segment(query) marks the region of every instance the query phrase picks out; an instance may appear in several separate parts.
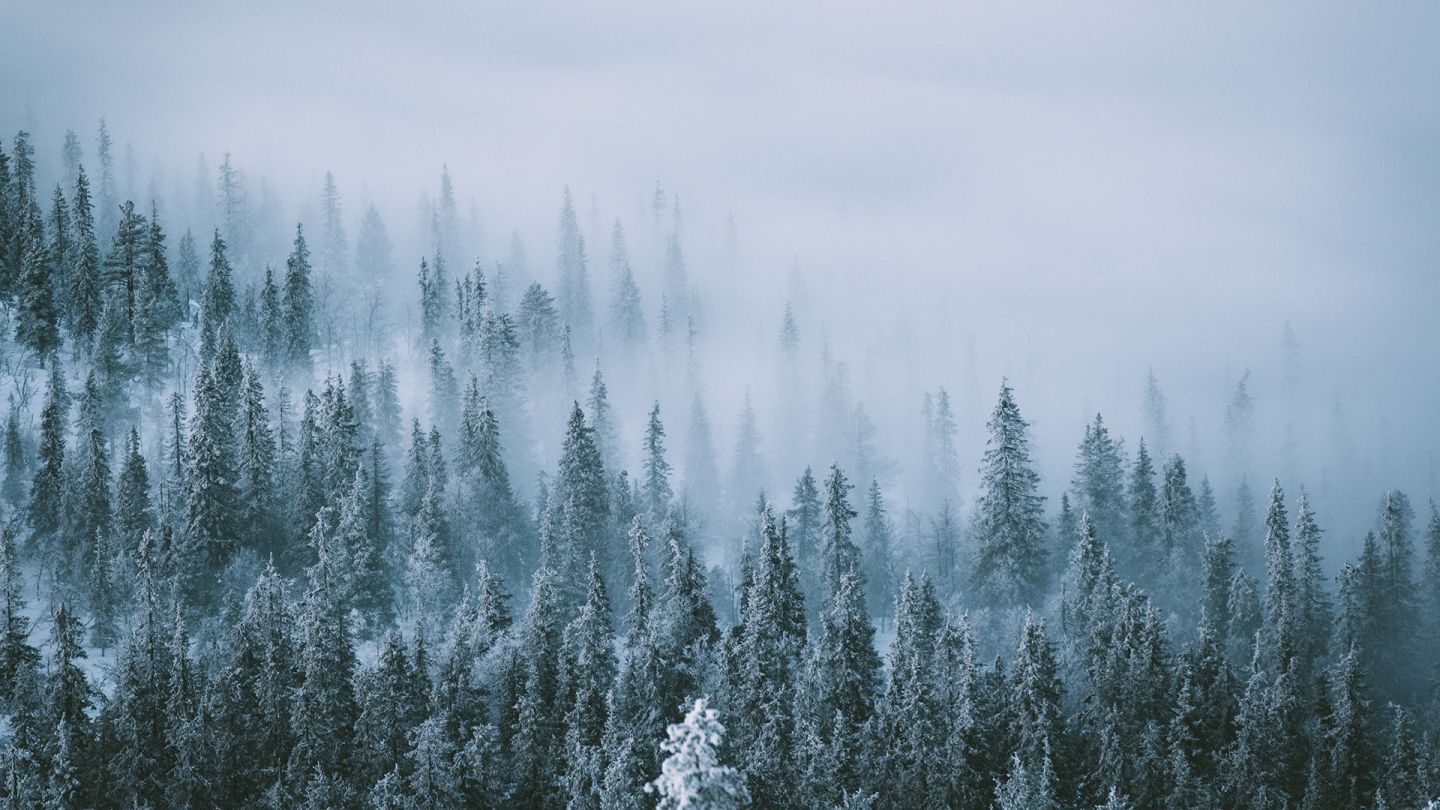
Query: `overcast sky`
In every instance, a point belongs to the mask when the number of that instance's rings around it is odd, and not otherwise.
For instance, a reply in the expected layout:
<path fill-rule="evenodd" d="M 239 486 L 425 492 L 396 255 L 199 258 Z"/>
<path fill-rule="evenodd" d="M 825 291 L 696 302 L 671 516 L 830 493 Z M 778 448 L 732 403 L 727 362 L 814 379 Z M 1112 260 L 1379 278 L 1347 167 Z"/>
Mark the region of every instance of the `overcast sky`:
<path fill-rule="evenodd" d="M 53 166 L 64 127 L 81 130 L 91 151 L 95 118 L 105 115 L 118 142 L 134 142 L 144 165 L 193 167 L 195 155 L 227 152 L 298 199 L 313 199 L 324 171 L 333 169 L 352 204 L 361 194 L 381 204 L 393 224 L 411 222 L 414 202 L 447 162 L 463 199 L 474 197 L 493 233 L 519 228 L 547 248 L 562 186 L 600 198 L 608 217 L 631 217 L 657 179 L 681 195 L 699 259 L 733 213 L 752 273 L 779 278 L 797 257 L 813 287 L 838 286 L 830 318 L 891 307 L 877 325 L 905 310 L 996 348 L 998 370 L 1024 375 L 1023 357 L 1043 353 L 1048 368 L 1071 368 L 1100 349 L 1122 360 L 1084 368 L 1100 384 L 1074 397 L 1091 407 L 1122 380 L 1130 402 L 1146 365 L 1163 367 L 1177 387 L 1273 360 L 1284 320 L 1294 321 L 1319 392 L 1384 412 L 1406 427 L 1434 425 L 1440 360 L 1440 3 L 682 3 L 20 2 L 8 6 L 0 33 L 0 119 L 7 133 L 32 120 L 54 141 L 41 144 Z"/>

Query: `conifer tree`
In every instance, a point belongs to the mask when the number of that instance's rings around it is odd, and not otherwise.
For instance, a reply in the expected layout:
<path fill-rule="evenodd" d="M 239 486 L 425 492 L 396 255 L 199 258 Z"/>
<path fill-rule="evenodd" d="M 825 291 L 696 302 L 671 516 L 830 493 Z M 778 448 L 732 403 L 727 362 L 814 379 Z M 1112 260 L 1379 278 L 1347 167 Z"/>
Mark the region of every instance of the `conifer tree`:
<path fill-rule="evenodd" d="M 120 205 L 120 218 L 107 256 L 104 263 L 107 288 L 112 296 L 117 295 L 123 304 L 122 313 L 127 327 L 134 322 L 136 295 L 142 277 L 146 246 L 147 224 L 144 216 L 136 212 L 133 201 L 128 200 Z M 133 333 L 127 330 L 127 337 L 133 337 Z"/>
<path fill-rule="evenodd" d="M 660 520 L 667 511 L 674 494 L 669 480 L 672 468 L 665 456 L 665 431 L 660 419 L 660 404 L 656 401 L 649 414 L 644 440 L 641 489 L 647 510 L 654 520 Z"/>
<path fill-rule="evenodd" d="M 111 526 L 111 472 L 107 442 L 103 434 L 98 390 L 92 373 L 87 378 L 81 403 L 77 439 L 77 455 L 65 497 L 65 541 L 60 571 L 81 578 L 91 570 L 95 563 L 94 541 L 98 533 L 109 533 Z"/>
<path fill-rule="evenodd" d="M 580 230 L 568 187 L 565 188 L 563 204 L 559 219 L 558 254 L 557 260 L 559 275 L 558 299 L 560 315 L 563 321 L 571 325 L 588 341 L 593 322 L 590 284 L 586 264 L 584 240 Z"/>
<path fill-rule="evenodd" d="M 267 265 L 264 274 L 260 294 L 260 328 L 258 354 L 267 368 L 276 368 L 281 366 L 288 357 L 288 345 L 284 315 L 281 305 L 280 292 L 275 283 L 272 269 Z"/>
<path fill-rule="evenodd" d="M 236 469 L 236 514 L 244 533 L 244 545 L 264 555 L 275 555 L 281 527 L 276 519 L 275 482 L 276 451 L 262 384 L 255 368 L 246 359 L 236 427 L 237 438 Z"/>
<path fill-rule="evenodd" d="M 826 497 L 824 511 L 823 563 L 822 568 L 827 600 L 839 591 L 841 579 L 848 573 L 854 573 L 858 585 L 863 589 L 863 576 L 860 566 L 860 550 L 853 541 L 850 521 L 859 514 L 850 506 L 847 493 L 852 488 L 837 463 L 832 465 L 824 485 Z"/>
<path fill-rule="evenodd" d="M 1294 556 L 1292 552 L 1283 492 L 1277 480 L 1272 487 L 1270 503 L 1267 510 L 1265 543 L 1267 579 L 1265 593 L 1266 640 L 1265 650 L 1268 665 L 1288 672 L 1293 664 L 1292 659 L 1298 651 L 1297 613 Z"/>
<path fill-rule="evenodd" d="M 373 205 L 369 205 L 362 219 L 355 244 L 355 268 L 363 279 L 373 282 L 383 282 L 393 274 L 392 254 L 393 247 L 378 209 Z"/>
<path fill-rule="evenodd" d="M 1054 646 L 1045 636 L 1045 622 L 1027 614 L 1016 655 L 1014 669 L 1010 676 L 1009 695 L 1014 756 L 1038 769 L 1042 762 L 1049 760 L 1052 746 L 1057 746 L 1063 741 L 1064 719 L 1060 709 L 1062 692 Z"/>
<path fill-rule="evenodd" d="M 1002 383 L 998 401 L 987 426 L 990 436 L 980 471 L 981 490 L 976 503 L 976 553 L 973 576 L 976 587 L 985 597 L 1003 604 L 1020 603 L 1034 597 L 1042 583 L 1045 573 L 1043 497 L 1037 493 L 1039 477 L 1031 465 L 1026 422 L 1021 416 L 1008 383 Z"/>
<path fill-rule="evenodd" d="M 4 430 L 3 445 L 0 475 L 0 498 L 17 512 L 22 508 L 25 496 L 24 478 L 28 470 L 29 461 L 19 422 L 19 410 L 12 400 Z"/>
<path fill-rule="evenodd" d="M 153 525 L 149 475 L 146 461 L 141 453 L 138 429 L 132 427 L 126 439 L 122 466 L 115 489 L 114 522 L 120 553 L 133 554 L 139 547 L 141 538 Z"/>
<path fill-rule="evenodd" d="M 83 629 L 79 619 L 62 602 L 55 610 L 50 638 L 51 651 L 44 690 L 46 711 L 44 721 L 46 728 L 53 730 L 46 753 L 53 757 L 62 752 L 77 771 L 83 771 L 88 759 L 91 723 L 90 710 L 94 704 L 95 693 L 79 662 L 88 657 L 80 640 Z"/>
<path fill-rule="evenodd" d="M 59 321 L 54 292 L 55 279 L 63 278 L 63 270 L 68 249 L 66 244 L 65 203 L 62 193 L 57 187 L 54 205 L 55 218 L 52 241 L 49 248 L 34 234 L 22 237 L 21 260 L 18 282 L 18 312 L 16 317 L 15 340 L 43 360 L 57 350 L 60 344 Z"/>
<path fill-rule="evenodd" d="M 1163 569 L 1169 550 L 1162 546 L 1160 504 L 1155 484 L 1155 470 L 1143 437 L 1139 443 L 1135 460 L 1131 469 L 1129 488 L 1130 532 L 1134 571 L 1149 579 Z"/>
<path fill-rule="evenodd" d="M 308 370 L 315 331 L 314 318 L 314 296 L 311 288 L 309 251 L 303 233 L 303 227 L 297 223 L 292 251 L 286 263 L 286 273 L 282 291 L 281 306 L 285 327 L 286 358 L 295 367 Z"/>
<path fill-rule="evenodd" d="M 404 577 L 410 618 L 427 635 L 434 636 L 436 623 L 453 590 L 453 576 L 451 572 L 451 558 L 448 552 L 448 527 L 445 521 L 438 491 L 432 481 L 427 489 L 411 528 L 409 551 L 405 564 Z"/>
<path fill-rule="evenodd" d="M 233 285 L 231 265 L 226 253 L 227 246 L 217 227 L 212 238 L 210 267 L 203 294 L 201 313 L 201 324 L 213 334 L 218 332 L 221 326 L 227 321 L 234 310 L 236 293 Z"/>
<path fill-rule="evenodd" d="M 41 414 L 40 435 L 37 466 L 32 485 L 30 502 L 28 506 L 29 522 L 32 529 L 31 545 L 48 555 L 57 553 L 60 549 L 49 545 L 62 527 L 65 459 L 65 413 L 67 409 L 68 395 L 64 387 L 64 381 L 57 364 L 52 364 L 49 394 Z"/>
<path fill-rule="evenodd" d="M 785 803 L 795 780 L 792 702 L 800 655 L 806 638 L 804 602 L 784 526 L 777 527 L 768 512 L 762 516 L 762 541 L 743 606 L 738 655 L 737 705 L 728 707 L 741 731 L 735 738 L 736 750 L 742 753 L 740 764 L 754 790 L 757 803 Z"/>
<path fill-rule="evenodd" d="M 103 304 L 101 264 L 89 184 L 82 167 L 77 177 L 71 208 L 73 262 L 64 276 L 67 282 L 65 298 L 67 309 L 66 323 L 81 348 L 87 347 L 99 325 Z"/>
<path fill-rule="evenodd" d="M 732 810 L 748 806 L 751 799 L 744 776 L 733 768 L 720 764 L 717 752 L 722 745 L 725 728 L 718 720 L 718 715 L 702 698 L 695 701 L 682 723 L 668 726 L 668 740 L 661 745 L 669 755 L 664 761 L 660 777 L 646 785 L 646 792 L 659 794 L 658 810 L 683 810 L 705 808 L 709 810 Z"/>
<path fill-rule="evenodd" d="M 234 455 L 233 421 L 214 372 L 203 364 L 197 370 L 195 386 L 195 411 L 191 420 L 187 457 L 184 567 L 188 591 L 201 599 L 208 593 L 207 576 L 218 573 L 228 561 L 235 547 L 240 530 L 235 483 L 237 479 Z"/>
<path fill-rule="evenodd" d="M 297 667 L 299 679 L 292 701 L 291 729 L 295 742 L 287 768 L 291 784 L 301 786 L 312 773 L 343 774 L 349 766 L 352 753 L 351 742 L 357 711 L 353 686 L 353 677 L 356 661 L 345 612 L 333 595 L 330 584 L 323 577 L 312 585 L 300 607 L 297 618 Z"/>
<path fill-rule="evenodd" d="M 633 356 L 634 351 L 646 340 L 646 326 L 641 297 L 630 262 L 623 228 L 618 218 L 613 225 L 609 260 L 613 295 L 611 310 L 611 320 L 620 337 L 627 356 Z"/>
<path fill-rule="evenodd" d="M 586 598 L 578 614 L 565 629 L 562 644 L 562 669 L 560 675 L 560 688 L 568 703 L 565 718 L 564 758 L 566 768 L 562 778 L 570 807 L 597 807 L 604 776 L 603 735 L 608 709 L 607 697 L 616 674 L 614 637 L 610 624 L 610 602 L 596 561 L 592 558 L 589 569 Z"/>
<path fill-rule="evenodd" d="M 956 499 L 958 495 L 959 479 L 959 459 L 956 441 L 957 428 L 952 411 L 948 392 L 942 387 L 936 396 L 933 414 L 928 426 L 927 447 L 927 458 L 929 462 L 933 502 L 939 504 Z"/>
<path fill-rule="evenodd" d="M 892 551 L 893 533 L 878 480 L 872 478 L 867 494 L 863 531 L 864 535 L 861 551 L 864 565 L 866 604 L 871 614 L 883 620 L 890 617 L 891 597 L 896 585 L 894 556 Z"/>
<path fill-rule="evenodd" d="M 1099 534 L 1115 542 L 1128 536 L 1128 506 L 1126 498 L 1124 460 L 1121 442 L 1112 438 L 1102 416 L 1097 413 L 1094 422 L 1085 426 L 1084 438 L 1078 450 L 1070 489 L 1074 495 L 1073 508 L 1079 512 L 1089 515 Z"/>
<path fill-rule="evenodd" d="M 37 697 L 39 653 L 29 642 L 30 622 L 13 526 L 7 524 L 0 528 L 0 705 L 17 718 L 27 706 L 31 706 Z"/>
<path fill-rule="evenodd" d="M 594 430 L 587 425 L 579 404 L 575 403 L 572 408 L 561 450 L 561 457 L 551 498 L 560 508 L 565 537 L 558 575 L 567 588 L 577 589 L 582 581 L 585 562 L 593 553 L 601 561 L 602 569 L 610 567 L 604 537 L 609 513 L 608 487 L 602 460 L 594 440 Z"/>
<path fill-rule="evenodd" d="M 405 759 L 410 748 L 409 737 L 424 720 L 427 713 L 428 682 L 426 673 L 416 669 L 398 631 L 391 629 L 384 637 L 375 667 L 361 671 L 356 680 L 356 699 L 358 711 L 355 730 L 355 764 L 362 775 L 361 784 L 367 784 L 398 768 L 409 769 Z"/>

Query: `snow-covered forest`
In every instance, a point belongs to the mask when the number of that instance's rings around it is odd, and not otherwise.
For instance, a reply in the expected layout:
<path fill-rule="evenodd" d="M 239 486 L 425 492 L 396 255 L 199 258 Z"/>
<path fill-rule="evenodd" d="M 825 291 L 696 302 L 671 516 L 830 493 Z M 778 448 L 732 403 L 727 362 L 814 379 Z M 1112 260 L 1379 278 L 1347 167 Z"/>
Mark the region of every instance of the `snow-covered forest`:
<path fill-rule="evenodd" d="M 1216 218 L 1192 227 L 1283 263 L 1151 278 L 1125 263 L 1144 254 L 1090 252 L 1059 272 L 1030 269 L 1050 251 L 1007 253 L 960 224 L 975 251 L 915 248 L 937 229 L 887 208 L 885 185 L 825 194 L 825 210 L 753 199 L 705 173 L 616 156 L 639 175 L 589 174 L 539 190 L 474 168 L 492 157 L 417 149 L 369 174 L 349 144 L 370 144 L 358 129 L 328 145 L 283 138 L 246 155 L 247 136 L 198 126 L 192 143 L 101 94 L 93 107 L 46 101 L 47 87 L 0 84 L 0 801 L 12 808 L 861 808 L 1378 808 L 1419 810 L 1440 796 L 1440 509 L 1437 504 L 1434 283 L 1408 263 L 1414 249 L 1434 268 L 1434 227 L 1356 270 L 1362 247 L 1421 220 L 1258 244 Z M 1297 288 L 1295 267 L 1328 248 L 1345 257 L 1321 268 Z M 1191 239 L 1156 216 L 1156 233 Z"/>

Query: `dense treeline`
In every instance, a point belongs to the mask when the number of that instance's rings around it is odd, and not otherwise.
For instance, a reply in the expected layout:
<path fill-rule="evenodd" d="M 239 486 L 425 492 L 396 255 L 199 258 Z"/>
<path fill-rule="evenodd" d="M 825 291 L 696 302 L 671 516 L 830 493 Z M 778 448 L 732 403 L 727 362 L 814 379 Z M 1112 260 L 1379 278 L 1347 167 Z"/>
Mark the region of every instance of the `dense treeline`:
<path fill-rule="evenodd" d="M 567 191 L 559 223 L 556 294 L 537 281 L 513 290 L 524 256 L 455 273 L 448 260 L 465 249 L 448 176 L 426 214 L 434 251 L 418 264 L 418 329 L 403 338 L 334 327 L 317 282 L 368 285 L 389 274 L 389 239 L 373 205 L 351 250 L 328 174 L 319 246 L 297 225 L 282 269 L 260 265 L 270 233 L 247 210 L 230 160 L 220 166 L 215 227 L 172 244 L 157 203 L 119 201 L 103 128 L 96 194 L 72 132 L 62 152 L 68 174 L 47 202 L 38 196 L 33 145 L 23 131 L 0 156 L 0 274 L 10 406 L 3 437 L 3 532 L 0 543 L 0 701 L 8 721 L 0 793 L 11 807 L 733 807 L 1418 808 L 1440 791 L 1440 512 L 1388 491 L 1361 554 L 1330 581 L 1322 555 L 1323 505 L 1275 481 L 1260 506 L 1245 483 L 1226 522 L 1212 487 L 1161 439 L 1163 458 L 1138 440 L 1133 455 L 1099 415 L 1083 430 L 1068 491 L 1047 507 L 1017 395 L 1003 382 L 988 423 L 977 497 L 961 514 L 956 420 L 946 391 L 924 400 L 926 515 L 890 503 L 873 424 L 841 394 L 829 396 L 840 461 L 816 470 L 799 463 L 788 499 L 761 491 L 759 435 L 747 404 L 727 477 L 718 462 L 691 344 L 704 312 L 692 295 L 678 234 L 665 237 L 662 307 L 649 323 L 620 223 L 612 229 L 610 310 L 593 301 L 585 242 Z M 649 406 L 636 469 L 628 471 L 602 364 L 582 383 L 581 358 L 600 357 L 605 354 L 674 366 L 691 416 L 683 464 L 670 459 L 661 401 Z M 799 411 L 784 413 L 771 464 L 799 459 Z M 787 306 L 778 335 L 781 370 L 798 365 L 796 314 Z M 404 340 L 429 368 L 412 373 L 387 356 Z M 558 452 L 536 450 L 564 422 Z"/>

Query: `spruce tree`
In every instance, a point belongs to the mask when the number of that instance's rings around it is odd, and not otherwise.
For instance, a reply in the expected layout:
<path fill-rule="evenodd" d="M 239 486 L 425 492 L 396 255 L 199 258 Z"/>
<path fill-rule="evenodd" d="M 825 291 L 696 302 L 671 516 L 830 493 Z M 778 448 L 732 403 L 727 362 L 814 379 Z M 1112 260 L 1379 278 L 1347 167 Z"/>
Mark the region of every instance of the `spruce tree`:
<path fill-rule="evenodd" d="M 807 467 L 796 483 L 792 492 L 792 506 L 785 514 L 787 536 L 794 551 L 801 590 L 807 601 L 813 607 L 819 605 L 822 595 L 823 566 L 822 531 L 825 517 L 818 484 L 811 469 Z"/>
<path fill-rule="evenodd" d="M 1148 580 L 1154 577 L 1163 570 L 1170 550 L 1162 545 L 1160 504 L 1155 484 L 1155 470 L 1143 437 L 1139 443 L 1135 460 L 1132 466 L 1129 485 L 1130 531 L 1133 571 Z"/>
<path fill-rule="evenodd" d="M 608 695 L 616 674 L 614 635 L 610 625 L 610 602 L 596 561 L 592 558 L 589 569 L 585 601 L 578 614 L 565 629 L 562 642 L 560 688 L 568 703 L 565 720 L 564 760 L 567 768 L 561 777 L 570 807 L 596 807 L 604 778 L 603 735 L 608 709 Z"/>
<path fill-rule="evenodd" d="M 235 299 L 236 293 L 233 285 L 231 265 L 226 253 L 227 246 L 217 227 L 212 240 L 209 272 L 204 288 L 201 309 L 201 322 L 203 327 L 209 330 L 212 334 L 218 332 L 220 328 L 230 317 L 235 308 Z"/>
<path fill-rule="evenodd" d="M 891 596 L 897 584 L 893 551 L 893 531 L 887 515 L 882 492 L 878 480 L 872 478 L 867 494 L 863 528 L 864 534 L 861 551 L 864 564 L 866 604 L 870 613 L 883 621 L 891 616 Z"/>
<path fill-rule="evenodd" d="M 718 751 L 722 746 L 725 727 L 718 721 L 718 715 L 702 698 L 696 700 L 682 722 L 668 727 L 668 740 L 661 746 L 669 755 L 665 760 L 659 777 L 646 785 L 646 792 L 659 794 L 658 810 L 681 810 L 685 808 L 706 808 L 710 810 L 734 810 L 748 806 L 751 800 L 744 775 L 719 762 Z"/>
<path fill-rule="evenodd" d="M 976 555 L 972 575 L 977 589 L 986 598 L 1002 604 L 1022 603 L 1036 596 L 1045 576 L 1043 497 L 1038 494 L 1039 477 L 1032 467 L 1027 432 L 1028 424 L 1021 416 L 1008 383 L 1002 383 L 998 402 L 987 425 L 990 435 L 980 470 L 981 488 L 976 504 Z"/>
<path fill-rule="evenodd" d="M 138 429 L 132 427 L 126 438 L 124 450 L 124 458 L 115 490 L 114 525 L 121 553 L 132 554 L 136 552 L 145 533 L 154 525 L 149 474 L 146 461 L 141 453 Z"/>
<path fill-rule="evenodd" d="M 37 696 L 39 653 L 29 642 L 30 622 L 13 526 L 7 524 L 0 528 L 0 626 L 0 672 L 0 703 L 6 711 L 17 717 L 28 707 L 32 709 Z"/>
<path fill-rule="evenodd" d="M 0 479 L 0 498 L 17 512 L 22 508 L 25 496 L 25 485 L 24 480 L 30 463 L 19 423 L 19 409 L 12 400 L 5 426 L 2 444 L 3 461 L 0 461 Z"/>
<path fill-rule="evenodd" d="M 851 520 L 859 514 L 850 506 L 847 493 L 852 488 L 838 464 L 832 464 L 824 485 L 825 493 L 822 569 L 827 601 L 838 592 L 841 579 L 848 573 L 854 573 L 858 585 L 863 589 L 863 576 L 860 566 L 860 550 L 852 539 Z"/>
<path fill-rule="evenodd" d="M 77 439 L 76 457 L 65 497 L 65 539 L 59 571 L 76 577 L 78 583 L 95 565 L 94 542 L 98 534 L 110 532 L 112 518 L 111 493 L 111 472 L 108 447 L 104 434 L 100 414 L 99 394 L 92 373 L 87 379 L 81 403 Z"/>
<path fill-rule="evenodd" d="M 311 286 L 309 252 L 301 225 L 297 224 L 292 251 L 287 261 L 281 303 L 281 309 L 284 325 L 285 355 L 289 363 L 295 368 L 308 369 L 315 331 L 314 316 L 314 297 Z"/>
<path fill-rule="evenodd" d="M 15 338 L 18 343 L 34 352 L 42 361 L 58 349 L 61 340 L 58 325 L 59 315 L 55 300 L 55 284 L 57 279 L 63 279 L 67 253 L 68 227 L 65 221 L 65 201 L 58 187 L 55 194 L 52 242 L 48 248 L 33 235 L 25 237 L 21 250 L 21 264 L 18 282 L 18 312 L 16 317 Z"/>
<path fill-rule="evenodd" d="M 111 296 L 118 295 L 123 305 L 122 311 L 127 328 L 127 338 L 133 338 L 133 332 L 129 331 L 129 325 L 134 322 L 137 293 L 144 270 L 143 266 L 146 261 L 146 240 L 148 227 L 145 217 L 135 211 L 134 203 L 128 200 L 120 205 L 120 218 L 112 240 L 110 250 L 104 262 L 106 286 Z"/>
<path fill-rule="evenodd" d="M 60 549 L 50 544 L 62 527 L 65 468 L 65 412 L 67 408 L 68 397 L 58 365 L 52 365 L 50 388 L 41 416 L 40 438 L 36 471 L 32 482 L 30 502 L 28 506 L 29 522 L 32 529 L 31 546 L 48 555 L 56 554 Z"/>
<path fill-rule="evenodd" d="M 1119 440 L 1112 439 L 1101 415 L 1097 413 L 1093 423 L 1085 425 L 1084 438 L 1078 450 L 1070 489 L 1074 495 L 1073 508 L 1082 513 L 1088 514 L 1100 535 L 1115 543 L 1128 536 L 1128 506 L 1126 497 L 1124 462 L 1122 444 Z"/>
<path fill-rule="evenodd" d="M 235 427 L 237 444 L 236 461 L 236 515 L 244 534 L 243 544 L 264 556 L 275 556 L 280 532 L 280 523 L 276 520 L 275 485 L 276 451 L 262 384 L 255 368 L 245 360 L 238 415 Z"/>
<path fill-rule="evenodd" d="M 312 774 L 344 774 L 350 765 L 353 750 L 351 744 L 357 713 L 353 682 L 356 659 L 349 633 L 348 618 L 333 593 L 331 584 L 323 578 L 312 583 L 299 609 L 297 619 L 297 669 L 300 678 L 292 700 L 291 729 L 295 742 L 287 767 L 289 783 L 297 787 L 303 786 Z"/>
<path fill-rule="evenodd" d="M 670 482 L 672 467 L 665 457 L 665 431 L 660 419 L 660 404 L 656 401 L 649 414 L 644 440 L 641 489 L 646 508 L 653 520 L 658 521 L 666 514 L 674 494 Z"/>
<path fill-rule="evenodd" d="M 618 218 L 613 225 L 609 260 L 613 295 L 611 310 L 611 320 L 620 337 L 627 356 L 633 356 L 634 351 L 646 340 L 646 326 L 641 297 L 630 262 L 623 228 Z"/>
<path fill-rule="evenodd" d="M 235 483 L 237 479 L 234 453 L 233 420 L 214 372 L 203 363 L 197 370 L 194 395 L 195 411 L 192 417 L 186 457 L 188 465 L 185 504 L 185 548 L 182 561 L 187 590 L 193 597 L 205 601 L 210 593 L 209 578 L 218 573 L 230 559 L 239 538 L 241 525 Z"/>
<path fill-rule="evenodd" d="M 564 193 L 564 201 L 559 219 L 558 256 L 557 260 L 559 275 L 558 301 L 560 315 L 563 321 L 577 330 L 588 343 L 593 323 L 593 312 L 584 241 L 567 186 Z"/>

